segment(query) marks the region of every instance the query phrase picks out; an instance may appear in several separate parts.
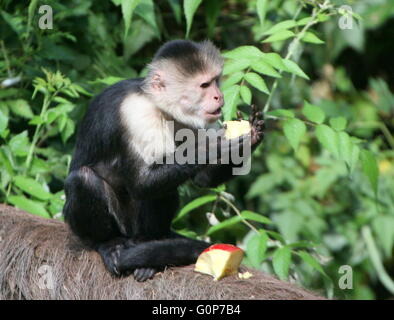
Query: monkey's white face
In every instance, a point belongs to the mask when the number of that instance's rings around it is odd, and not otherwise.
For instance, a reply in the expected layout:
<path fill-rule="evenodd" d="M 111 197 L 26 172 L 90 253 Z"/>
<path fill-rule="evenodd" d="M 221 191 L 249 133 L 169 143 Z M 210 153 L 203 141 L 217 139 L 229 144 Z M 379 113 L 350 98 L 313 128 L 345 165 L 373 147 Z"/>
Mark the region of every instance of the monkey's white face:
<path fill-rule="evenodd" d="M 198 76 L 194 79 L 194 83 L 195 89 L 199 94 L 200 98 L 199 104 L 200 110 L 200 115 L 209 123 L 215 122 L 220 118 L 221 114 L 221 109 L 224 103 L 223 95 L 219 87 L 220 74 L 212 74 L 208 75 L 202 75 Z"/>
<path fill-rule="evenodd" d="M 168 114 L 174 117 L 174 119 L 189 126 L 197 128 L 203 128 L 216 121 L 221 117 L 221 109 L 224 103 L 223 95 L 219 87 L 219 82 L 221 74 L 221 70 L 215 70 L 214 72 L 199 74 L 192 78 L 187 79 L 182 75 L 176 72 L 169 73 L 157 72 L 152 80 L 150 92 L 154 99 L 157 106 Z"/>

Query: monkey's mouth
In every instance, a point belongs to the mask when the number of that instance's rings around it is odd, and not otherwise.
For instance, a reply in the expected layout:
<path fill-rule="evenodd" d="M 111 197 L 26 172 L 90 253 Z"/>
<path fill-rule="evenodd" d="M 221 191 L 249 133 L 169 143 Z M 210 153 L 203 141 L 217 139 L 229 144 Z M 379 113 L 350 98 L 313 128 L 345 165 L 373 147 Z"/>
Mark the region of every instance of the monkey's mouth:
<path fill-rule="evenodd" d="M 213 118 L 218 119 L 221 115 L 222 114 L 221 111 L 221 107 L 217 108 L 215 111 L 211 112 L 207 112 L 208 119 L 209 118 Z"/>

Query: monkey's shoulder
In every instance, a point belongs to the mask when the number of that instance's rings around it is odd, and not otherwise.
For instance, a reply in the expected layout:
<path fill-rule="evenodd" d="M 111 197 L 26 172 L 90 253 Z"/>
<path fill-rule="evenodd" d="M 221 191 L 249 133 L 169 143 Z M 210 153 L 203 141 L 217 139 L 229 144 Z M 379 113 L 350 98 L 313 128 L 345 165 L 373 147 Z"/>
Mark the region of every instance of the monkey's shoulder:
<path fill-rule="evenodd" d="M 105 89 L 98 95 L 93 99 L 90 105 L 89 109 L 93 109 L 94 112 L 100 111 L 100 109 L 109 109 L 114 110 L 118 109 L 125 98 L 129 95 L 142 93 L 142 88 L 143 78 L 137 78 L 135 79 L 128 79 L 120 81 L 110 86 Z"/>

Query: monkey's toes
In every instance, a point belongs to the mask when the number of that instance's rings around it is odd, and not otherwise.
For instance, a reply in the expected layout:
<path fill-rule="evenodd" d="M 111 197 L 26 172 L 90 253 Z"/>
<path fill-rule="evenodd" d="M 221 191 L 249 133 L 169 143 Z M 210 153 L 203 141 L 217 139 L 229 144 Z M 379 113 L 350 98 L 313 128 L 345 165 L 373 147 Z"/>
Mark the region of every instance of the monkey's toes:
<path fill-rule="evenodd" d="M 157 271 L 156 269 L 152 268 L 137 268 L 136 270 L 135 268 L 133 275 L 135 280 L 139 282 L 143 282 L 147 280 L 152 278 Z"/>

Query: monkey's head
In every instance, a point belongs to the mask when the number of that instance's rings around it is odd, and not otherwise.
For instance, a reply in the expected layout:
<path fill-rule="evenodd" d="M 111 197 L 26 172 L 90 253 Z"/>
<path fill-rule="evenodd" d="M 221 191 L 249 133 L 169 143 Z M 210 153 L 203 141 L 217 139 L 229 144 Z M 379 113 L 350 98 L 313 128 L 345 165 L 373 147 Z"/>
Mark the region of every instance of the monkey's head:
<path fill-rule="evenodd" d="M 177 121 L 195 128 L 203 128 L 219 119 L 221 115 L 221 109 L 224 103 L 223 95 L 219 87 L 219 81 L 221 76 L 223 65 L 223 60 L 218 49 L 209 41 L 205 41 L 198 43 L 186 40 L 173 40 L 163 45 L 156 54 L 152 62 L 148 67 L 148 74 L 144 82 L 144 91 L 150 95 L 156 105 L 164 112 L 172 117 Z"/>

